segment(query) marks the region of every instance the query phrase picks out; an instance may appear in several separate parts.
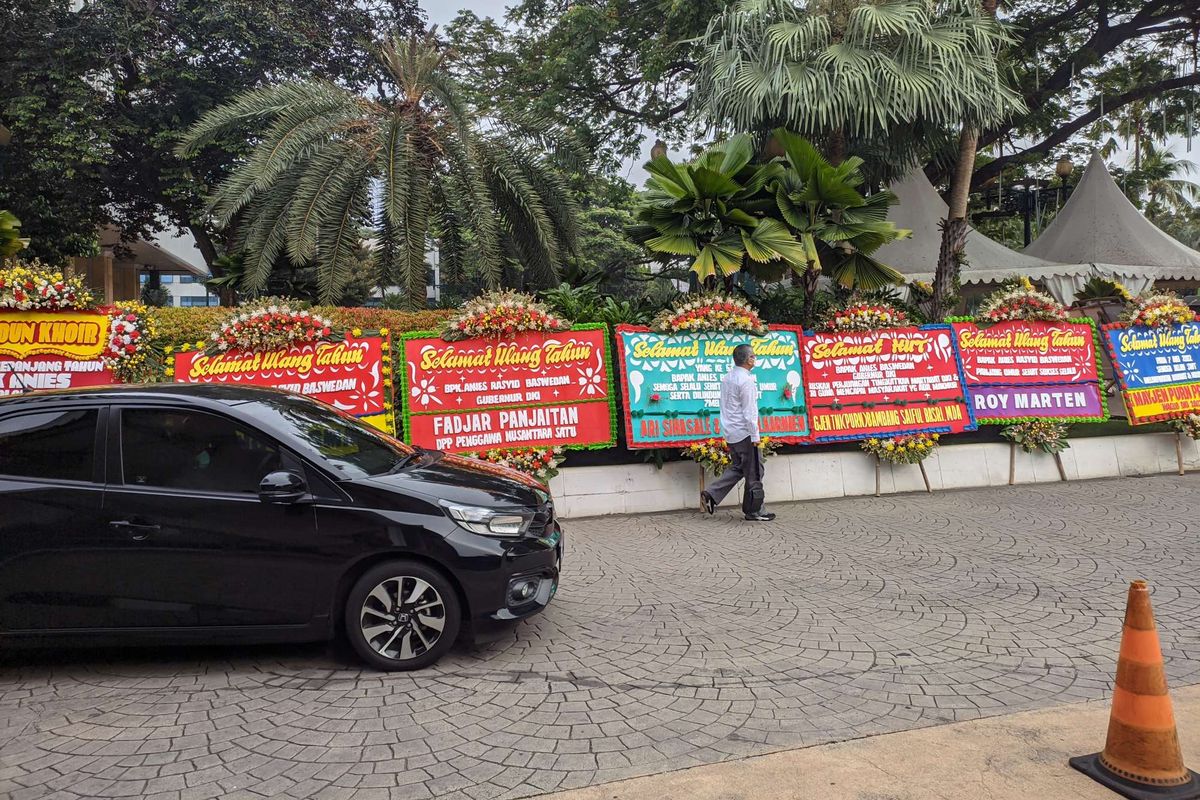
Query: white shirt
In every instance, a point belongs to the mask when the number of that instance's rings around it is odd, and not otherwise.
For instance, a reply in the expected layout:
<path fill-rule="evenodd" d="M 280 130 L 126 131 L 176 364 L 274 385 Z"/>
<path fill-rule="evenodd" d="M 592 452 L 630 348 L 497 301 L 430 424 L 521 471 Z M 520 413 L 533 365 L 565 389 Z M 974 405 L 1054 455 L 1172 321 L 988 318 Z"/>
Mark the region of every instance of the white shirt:
<path fill-rule="evenodd" d="M 734 365 L 722 380 L 720 398 L 720 421 L 722 433 L 729 444 L 740 442 L 748 437 L 755 443 L 759 442 L 758 415 L 758 389 L 756 379 L 746 367 Z"/>

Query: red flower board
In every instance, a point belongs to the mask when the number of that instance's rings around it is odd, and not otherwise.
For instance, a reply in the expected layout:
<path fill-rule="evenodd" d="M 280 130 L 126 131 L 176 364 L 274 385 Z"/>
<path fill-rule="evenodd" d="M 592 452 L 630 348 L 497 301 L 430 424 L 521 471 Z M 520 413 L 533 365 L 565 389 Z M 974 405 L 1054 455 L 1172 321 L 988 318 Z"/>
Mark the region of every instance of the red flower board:
<path fill-rule="evenodd" d="M 1102 421 L 1108 417 L 1099 384 L 1094 329 L 1090 322 L 1057 322 L 1014 320 L 981 326 L 969 321 L 952 322 L 975 417 L 981 423 L 1009 424 L 1022 419 L 1056 419 L 1066 421 Z"/>
<path fill-rule="evenodd" d="M 390 371 L 382 357 L 391 349 L 386 337 L 373 336 L 336 342 L 316 342 L 284 349 L 253 352 L 232 350 L 216 353 L 205 351 L 181 352 L 175 355 L 175 381 L 186 383 L 263 386 L 284 389 L 309 396 L 334 406 L 354 416 L 364 417 L 382 414 L 390 400 Z"/>
<path fill-rule="evenodd" d="M 1042 383 L 1071 383 L 1097 380 L 1096 347 L 1091 324 L 1068 322 L 1010 321 L 981 327 L 971 322 L 953 322 L 967 385 L 1024 385 Z"/>
<path fill-rule="evenodd" d="M 61 389 L 109 385 L 115 382 L 113 374 L 99 359 L 83 360 L 47 355 L 40 355 L 19 359 L 0 356 L 0 396 L 18 394 L 33 390 Z"/>
<path fill-rule="evenodd" d="M 859 332 L 805 334 L 803 345 L 804 384 L 808 403 L 812 441 L 822 442 L 921 432 L 949 433 L 975 429 L 976 423 L 966 402 L 961 366 L 954 344 L 952 329 L 946 324 Z"/>
<path fill-rule="evenodd" d="M 407 439 L 414 444 L 450 452 L 466 452 L 496 448 L 605 445 L 612 442 L 610 369 L 604 327 L 552 332 L 522 332 L 510 338 L 478 338 L 449 342 L 437 337 L 409 337 L 404 342 Z"/>

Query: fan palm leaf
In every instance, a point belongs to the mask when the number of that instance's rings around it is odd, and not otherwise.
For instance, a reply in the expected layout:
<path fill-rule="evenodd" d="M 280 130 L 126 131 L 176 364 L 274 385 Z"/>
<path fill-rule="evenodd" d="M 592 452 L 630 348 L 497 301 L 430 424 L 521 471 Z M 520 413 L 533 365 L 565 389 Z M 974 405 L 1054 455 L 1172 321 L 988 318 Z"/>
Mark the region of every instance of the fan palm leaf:
<path fill-rule="evenodd" d="M 700 40 L 701 54 L 693 90 L 693 105 L 714 128 L 762 131 L 781 124 L 809 139 L 821 140 L 834 134 L 870 153 L 881 147 L 902 154 L 900 161 L 873 160 L 872 167 L 898 175 L 929 149 L 922 133 L 927 128 L 959 129 L 964 122 L 979 126 L 993 125 L 1023 106 L 1020 98 L 1011 86 L 1001 53 L 1013 40 L 1006 27 L 970 0 L 880 0 L 876 2 L 801 2 L 797 0 L 740 0 L 712 19 Z"/>
<path fill-rule="evenodd" d="M 646 166 L 651 177 L 636 214 L 640 224 L 629 233 L 651 251 L 670 257 L 691 257 L 691 269 L 702 282 L 746 269 L 765 280 L 778 280 L 786 269 L 810 277 L 827 265 L 837 278 L 868 289 L 903 281 L 899 274 L 869 256 L 883 244 L 908 234 L 887 221 L 887 209 L 896 199 L 889 191 L 865 197 L 857 188 L 863 184 L 862 159 L 851 158 L 832 166 L 810 141 L 781 128 L 772 134 L 785 155 L 761 164 L 746 160 L 746 141 L 740 138 L 713 147 L 688 164 L 676 164 L 661 156 Z"/>

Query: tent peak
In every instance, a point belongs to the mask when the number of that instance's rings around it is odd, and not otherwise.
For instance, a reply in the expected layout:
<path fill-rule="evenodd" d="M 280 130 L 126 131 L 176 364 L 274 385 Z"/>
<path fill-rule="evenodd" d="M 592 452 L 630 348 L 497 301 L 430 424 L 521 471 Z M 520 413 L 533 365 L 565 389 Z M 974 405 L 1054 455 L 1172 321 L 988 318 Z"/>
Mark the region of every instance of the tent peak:
<path fill-rule="evenodd" d="M 1081 179 L 1053 221 L 1023 253 L 1054 261 L 1088 262 L 1139 268 L 1147 274 L 1159 277 L 1200 277 L 1200 253 L 1172 238 L 1158 228 L 1135 207 L 1117 185 L 1099 151 L 1094 151 Z"/>

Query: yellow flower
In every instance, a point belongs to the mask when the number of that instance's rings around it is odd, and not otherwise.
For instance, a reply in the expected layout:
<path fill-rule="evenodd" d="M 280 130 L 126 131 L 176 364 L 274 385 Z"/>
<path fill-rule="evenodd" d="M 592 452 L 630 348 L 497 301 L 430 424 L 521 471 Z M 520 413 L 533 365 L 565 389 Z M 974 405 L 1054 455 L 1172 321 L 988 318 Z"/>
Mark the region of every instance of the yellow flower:
<path fill-rule="evenodd" d="M 356 327 L 352 331 L 353 336 L 358 337 L 362 336 L 362 331 L 361 329 Z"/>
<path fill-rule="evenodd" d="M 385 336 L 389 335 L 389 329 L 386 327 L 381 327 L 379 330 L 380 335 Z"/>

